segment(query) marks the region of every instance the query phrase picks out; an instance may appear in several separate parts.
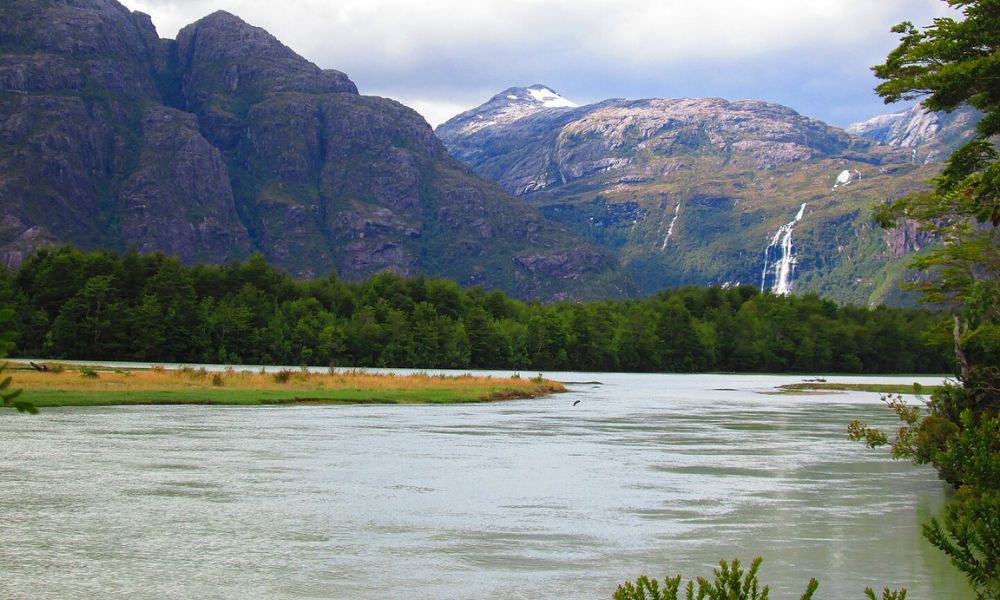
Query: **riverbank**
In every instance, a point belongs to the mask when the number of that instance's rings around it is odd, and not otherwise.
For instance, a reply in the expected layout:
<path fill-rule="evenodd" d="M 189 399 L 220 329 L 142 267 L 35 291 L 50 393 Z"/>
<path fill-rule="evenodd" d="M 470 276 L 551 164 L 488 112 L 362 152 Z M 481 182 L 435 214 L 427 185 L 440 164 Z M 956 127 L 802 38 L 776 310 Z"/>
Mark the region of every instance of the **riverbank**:
<path fill-rule="evenodd" d="M 537 397 L 566 391 L 561 383 L 540 378 L 498 377 L 415 374 L 408 375 L 376 374 L 358 371 L 319 373 L 302 370 L 285 370 L 274 372 L 258 372 L 233 369 L 217 372 L 187 367 L 174 370 L 159 368 L 104 368 L 46 363 L 47 371 L 39 371 L 27 364 L 10 361 L 15 387 L 23 390 L 21 398 L 39 407 L 72 406 L 192 404 L 235 405 L 302 404 L 457 404 Z"/>

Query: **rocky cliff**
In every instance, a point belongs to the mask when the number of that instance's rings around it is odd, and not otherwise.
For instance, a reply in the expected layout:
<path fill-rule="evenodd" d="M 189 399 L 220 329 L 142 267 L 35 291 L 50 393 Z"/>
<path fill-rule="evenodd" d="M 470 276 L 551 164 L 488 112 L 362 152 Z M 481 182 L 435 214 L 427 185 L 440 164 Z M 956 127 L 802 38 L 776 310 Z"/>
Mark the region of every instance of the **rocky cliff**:
<path fill-rule="evenodd" d="M 385 269 L 404 274 L 438 274 L 532 298 L 622 296 L 632 292 L 628 277 L 617 270 L 615 255 L 574 235 L 475 175 L 449 155 L 425 121 L 416 112 L 388 99 L 361 96 L 346 74 L 312 65 L 265 31 L 219 11 L 183 29 L 175 40 L 160 40 L 147 15 L 132 13 L 113 0 L 40 0 L 6 3 L 0 14 L 0 258 L 12 267 L 39 245 L 69 241 L 84 248 L 137 246 L 141 251 L 162 250 L 188 261 L 225 262 L 260 250 L 269 261 L 297 276 L 310 277 L 333 271 L 353 280 Z"/>
<path fill-rule="evenodd" d="M 788 107 L 757 101 L 729 101 L 717 98 L 609 100 L 588 106 L 525 104 L 519 99 L 532 90 L 548 87 L 507 89 L 484 104 L 438 126 L 437 132 L 451 152 L 475 170 L 578 233 L 619 254 L 645 293 L 679 284 L 751 284 L 779 293 L 815 291 L 846 302 L 879 303 L 893 295 L 894 283 L 906 275 L 904 254 L 928 243 L 922 236 L 880 231 L 871 220 L 872 205 L 921 189 L 940 165 L 925 159 L 914 162 L 911 148 L 879 142 L 798 114 Z M 920 148 L 942 148 L 941 135 L 928 137 Z M 946 130 L 960 136 L 963 125 Z"/>

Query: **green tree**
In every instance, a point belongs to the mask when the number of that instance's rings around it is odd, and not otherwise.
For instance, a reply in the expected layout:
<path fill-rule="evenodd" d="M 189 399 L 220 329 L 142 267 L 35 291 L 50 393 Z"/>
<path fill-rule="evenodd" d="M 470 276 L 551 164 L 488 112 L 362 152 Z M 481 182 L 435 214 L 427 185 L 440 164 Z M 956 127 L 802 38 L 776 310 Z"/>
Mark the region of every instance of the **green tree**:
<path fill-rule="evenodd" d="M 0 399 L 3 407 L 13 407 L 19 412 L 24 412 L 37 415 L 37 409 L 32 403 L 18 399 L 21 390 L 11 388 L 12 380 L 10 376 L 3 377 L 3 372 L 8 367 L 7 363 L 3 361 L 0 365 Z M 15 312 L 10 308 L 2 308 L 0 312 L 0 358 L 4 357 L 14 347 L 14 331 L 10 330 L 8 325 Z"/>
<path fill-rule="evenodd" d="M 906 21 L 892 30 L 902 35 L 900 44 L 874 72 L 883 82 L 876 91 L 889 102 L 920 98 L 927 109 L 950 111 L 967 104 L 983 112 L 975 137 L 949 156 L 942 174 L 933 180 L 933 191 L 909 196 L 876 209 L 876 219 L 886 227 L 904 218 L 917 221 L 923 229 L 937 234 L 943 243 L 915 260 L 914 266 L 927 272 L 928 278 L 920 284 L 924 300 L 952 310 L 954 325 L 952 329 L 958 382 L 933 395 L 925 413 L 896 399 L 889 402 L 904 423 L 893 442 L 893 455 L 936 466 L 940 476 L 958 489 L 954 500 L 946 509 L 943 521 L 933 520 L 925 530 L 925 536 L 952 559 L 982 599 L 1000 599 L 1000 501 L 1000 437 L 997 433 L 997 413 L 1000 408 L 1000 376 L 995 348 L 1000 347 L 1000 159 L 994 145 L 1000 125 L 1000 0 L 945 0 L 962 13 L 962 18 L 937 18 L 931 26 L 921 29 Z M 888 444 L 888 436 L 857 421 L 851 424 L 851 436 L 873 446 Z"/>
<path fill-rule="evenodd" d="M 885 81 L 875 89 L 887 102 L 920 98 L 927 109 L 950 111 L 967 104 L 979 109 L 984 116 L 977 126 L 976 136 L 951 155 L 942 174 L 934 180 L 932 193 L 915 194 L 878 208 L 875 215 L 883 226 L 893 226 L 901 217 L 916 220 L 926 230 L 936 233 L 945 242 L 916 260 L 915 267 L 935 272 L 936 277 L 922 284 L 926 300 L 959 308 L 974 298 L 986 303 L 980 309 L 996 318 L 1000 312 L 1000 296 L 997 282 L 1000 278 L 1000 159 L 992 141 L 1000 132 L 1000 64 L 1000 4 L 995 0 L 946 0 L 949 5 L 962 10 L 965 19 L 939 18 L 931 26 L 920 30 L 907 21 L 892 29 L 903 36 L 900 45 L 890 53 L 885 63 L 874 67 L 875 74 Z"/>

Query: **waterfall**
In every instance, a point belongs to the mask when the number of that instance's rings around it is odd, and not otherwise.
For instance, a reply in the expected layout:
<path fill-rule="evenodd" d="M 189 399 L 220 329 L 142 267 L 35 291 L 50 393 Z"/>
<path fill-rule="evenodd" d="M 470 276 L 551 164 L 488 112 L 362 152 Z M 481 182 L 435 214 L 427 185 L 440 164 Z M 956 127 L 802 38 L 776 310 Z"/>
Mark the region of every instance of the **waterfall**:
<path fill-rule="evenodd" d="M 668 226 L 668 230 L 661 246 L 661 251 L 666 249 L 669 240 L 672 235 L 675 223 L 678 217 L 679 212 L 681 203 L 679 199 L 675 209 L 674 214 Z"/>
<path fill-rule="evenodd" d="M 807 203 L 802 203 L 801 207 L 793 220 L 785 225 L 781 226 L 774 235 L 770 243 L 765 250 L 762 275 L 761 292 L 767 291 L 768 275 L 774 275 L 769 290 L 778 295 L 788 295 L 791 291 L 791 281 L 796 263 L 791 237 L 794 226 L 801 220 Z M 777 259 L 771 264 L 772 258 Z"/>

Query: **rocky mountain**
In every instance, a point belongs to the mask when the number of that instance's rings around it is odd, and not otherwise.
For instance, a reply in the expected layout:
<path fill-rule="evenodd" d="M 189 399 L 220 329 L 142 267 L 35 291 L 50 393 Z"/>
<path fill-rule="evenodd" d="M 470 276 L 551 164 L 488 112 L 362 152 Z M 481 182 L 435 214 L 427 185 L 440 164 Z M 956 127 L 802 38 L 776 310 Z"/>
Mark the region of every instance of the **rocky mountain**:
<path fill-rule="evenodd" d="M 871 139 L 891 147 L 911 150 L 911 160 L 915 162 L 933 162 L 943 160 L 955 149 L 974 136 L 974 128 L 983 115 L 971 107 L 960 108 L 950 113 L 930 111 L 918 104 L 903 111 L 878 116 L 868 120 L 850 125 L 846 128 L 847 132 Z"/>
<path fill-rule="evenodd" d="M 353 280 L 386 270 L 409 275 L 420 273 L 448 276 L 464 284 L 479 284 L 529 298 L 628 296 L 633 287 L 612 252 L 585 241 L 476 175 L 449 155 L 428 124 L 413 110 L 388 99 L 362 96 L 345 73 L 317 68 L 263 30 L 221 11 L 182 29 L 175 40 L 160 40 L 148 16 L 131 12 L 114 0 L 39 0 L 5 3 L 0 14 L 0 260 L 15 267 L 33 248 L 67 241 L 84 248 L 160 250 L 189 261 L 225 262 L 259 251 L 272 263 L 301 278 L 334 272 Z"/>
<path fill-rule="evenodd" d="M 453 155 L 556 221 L 619 255 L 645 294 L 679 284 L 752 284 L 777 293 L 815 291 L 832 298 L 859 303 L 901 302 L 895 283 L 907 275 L 903 256 L 930 242 L 913 227 L 884 232 L 871 219 L 872 205 L 922 189 L 940 165 L 924 156 L 915 162 L 912 146 L 881 143 L 801 115 L 784 106 L 757 101 L 728 101 L 719 98 L 611 100 L 579 107 L 568 101 L 552 107 L 521 100 L 533 89 L 557 96 L 549 87 L 507 89 L 484 104 L 444 123 L 435 130 Z M 946 141 L 941 135 L 960 136 L 964 126 L 956 119 L 934 129 L 927 127 L 917 149 L 938 156 Z"/>

